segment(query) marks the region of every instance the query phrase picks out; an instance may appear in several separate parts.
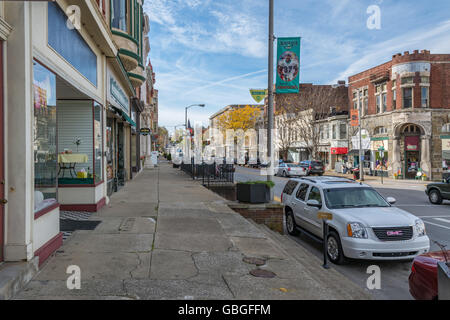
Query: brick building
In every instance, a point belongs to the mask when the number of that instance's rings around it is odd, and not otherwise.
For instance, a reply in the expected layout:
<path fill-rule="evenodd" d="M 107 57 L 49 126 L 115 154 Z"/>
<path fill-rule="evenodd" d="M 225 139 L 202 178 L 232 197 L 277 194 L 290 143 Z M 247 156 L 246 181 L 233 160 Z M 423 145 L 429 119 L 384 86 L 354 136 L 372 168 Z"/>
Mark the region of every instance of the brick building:
<path fill-rule="evenodd" d="M 348 91 L 349 95 L 350 109 L 361 109 L 362 121 L 363 148 L 365 152 L 365 168 L 373 170 L 384 169 L 386 174 L 390 175 L 399 174 L 404 178 L 414 178 L 420 170 L 433 179 L 441 179 L 443 171 L 447 171 L 447 162 L 450 163 L 450 152 L 446 152 L 450 147 L 450 119 L 450 54 L 431 54 L 428 50 L 406 52 L 393 55 L 392 60 L 380 65 L 349 77 Z M 356 166 L 358 162 L 357 149 L 359 149 L 358 128 L 350 128 L 350 145 L 349 160 L 354 162 Z M 384 158 L 381 157 L 380 147 L 385 147 Z"/>

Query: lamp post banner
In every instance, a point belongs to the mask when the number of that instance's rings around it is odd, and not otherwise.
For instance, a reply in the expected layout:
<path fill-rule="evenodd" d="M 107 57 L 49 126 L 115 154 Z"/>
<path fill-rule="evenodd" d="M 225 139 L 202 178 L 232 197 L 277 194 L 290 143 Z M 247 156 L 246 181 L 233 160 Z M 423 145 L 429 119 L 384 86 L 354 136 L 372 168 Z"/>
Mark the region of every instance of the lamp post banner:
<path fill-rule="evenodd" d="M 278 38 L 277 45 L 277 70 L 276 93 L 299 93 L 300 66 L 300 43 L 301 39 L 299 36 L 295 38 Z"/>

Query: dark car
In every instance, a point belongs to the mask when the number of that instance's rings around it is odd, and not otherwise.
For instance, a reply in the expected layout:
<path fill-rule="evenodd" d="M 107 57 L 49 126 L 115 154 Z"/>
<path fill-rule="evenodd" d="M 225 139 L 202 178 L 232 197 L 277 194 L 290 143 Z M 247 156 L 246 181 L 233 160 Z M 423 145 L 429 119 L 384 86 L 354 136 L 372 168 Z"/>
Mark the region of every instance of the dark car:
<path fill-rule="evenodd" d="M 446 178 L 443 182 L 439 182 L 428 184 L 425 191 L 428 196 L 429 200 L 432 204 L 438 205 L 442 204 L 443 200 L 450 200 L 450 178 Z"/>
<path fill-rule="evenodd" d="M 312 160 L 306 160 L 308 161 L 304 161 L 300 162 L 300 166 L 306 169 L 307 175 L 314 174 L 321 176 L 325 173 L 325 169 L 322 161 Z"/>
<path fill-rule="evenodd" d="M 409 277 L 409 289 L 412 296 L 417 300 L 437 300 L 438 294 L 437 266 L 438 262 L 446 262 L 446 258 L 450 257 L 450 251 L 441 251 L 437 252 L 432 252 L 421 255 L 415 258 L 411 268 L 411 273 Z"/>

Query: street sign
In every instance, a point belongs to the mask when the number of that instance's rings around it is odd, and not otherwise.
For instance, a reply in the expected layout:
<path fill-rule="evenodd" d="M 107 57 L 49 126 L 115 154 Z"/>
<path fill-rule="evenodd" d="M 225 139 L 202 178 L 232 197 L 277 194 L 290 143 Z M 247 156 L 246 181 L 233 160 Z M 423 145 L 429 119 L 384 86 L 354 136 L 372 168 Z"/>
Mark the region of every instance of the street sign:
<path fill-rule="evenodd" d="M 330 213 L 322 212 L 318 212 L 317 217 L 318 215 L 318 219 L 325 220 L 331 220 L 333 219 L 333 215 Z"/>
<path fill-rule="evenodd" d="M 147 135 L 151 134 L 151 129 L 149 128 L 141 128 L 139 131 L 141 135 L 147 136 Z"/>
<path fill-rule="evenodd" d="M 260 103 L 268 94 L 268 90 L 266 89 L 261 89 L 259 90 L 255 89 L 251 89 L 250 92 L 254 100 L 258 103 Z"/>

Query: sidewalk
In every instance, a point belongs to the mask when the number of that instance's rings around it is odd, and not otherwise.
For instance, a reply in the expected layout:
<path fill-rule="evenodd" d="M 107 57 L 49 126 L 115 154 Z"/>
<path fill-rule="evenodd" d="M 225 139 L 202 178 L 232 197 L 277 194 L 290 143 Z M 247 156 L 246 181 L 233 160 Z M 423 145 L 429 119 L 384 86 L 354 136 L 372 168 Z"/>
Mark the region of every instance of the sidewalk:
<path fill-rule="evenodd" d="M 383 177 L 383 184 L 380 176 L 374 176 L 364 175 L 364 183 L 371 184 L 381 185 L 381 184 L 394 187 L 403 188 L 410 186 L 421 186 L 425 187 L 428 184 L 432 183 L 432 181 L 413 180 L 401 179 L 396 179 Z M 353 174 L 347 174 L 337 173 L 334 171 L 327 171 L 324 175 L 330 176 L 343 177 L 353 179 Z"/>
<path fill-rule="evenodd" d="M 88 219 L 102 221 L 94 231 L 77 231 L 65 242 L 63 246 L 43 267 L 34 279 L 14 298 L 21 299 L 270 299 L 370 299 L 369 295 L 334 269 L 322 270 L 320 260 L 301 247 L 284 244 L 273 234 L 243 218 L 225 205 L 226 201 L 192 180 L 180 170 L 174 169 L 166 163 L 162 163 L 159 168 L 146 170 L 111 198 L 111 203 L 101 211 L 93 215 Z M 267 261 L 261 268 L 274 272 L 277 276 L 271 279 L 254 277 L 248 273 L 258 267 L 243 262 L 243 257 L 259 257 Z M 81 267 L 81 290 L 68 290 L 66 285 L 67 277 L 66 270 L 71 264 Z M 296 250 L 292 256 L 289 250 Z"/>

